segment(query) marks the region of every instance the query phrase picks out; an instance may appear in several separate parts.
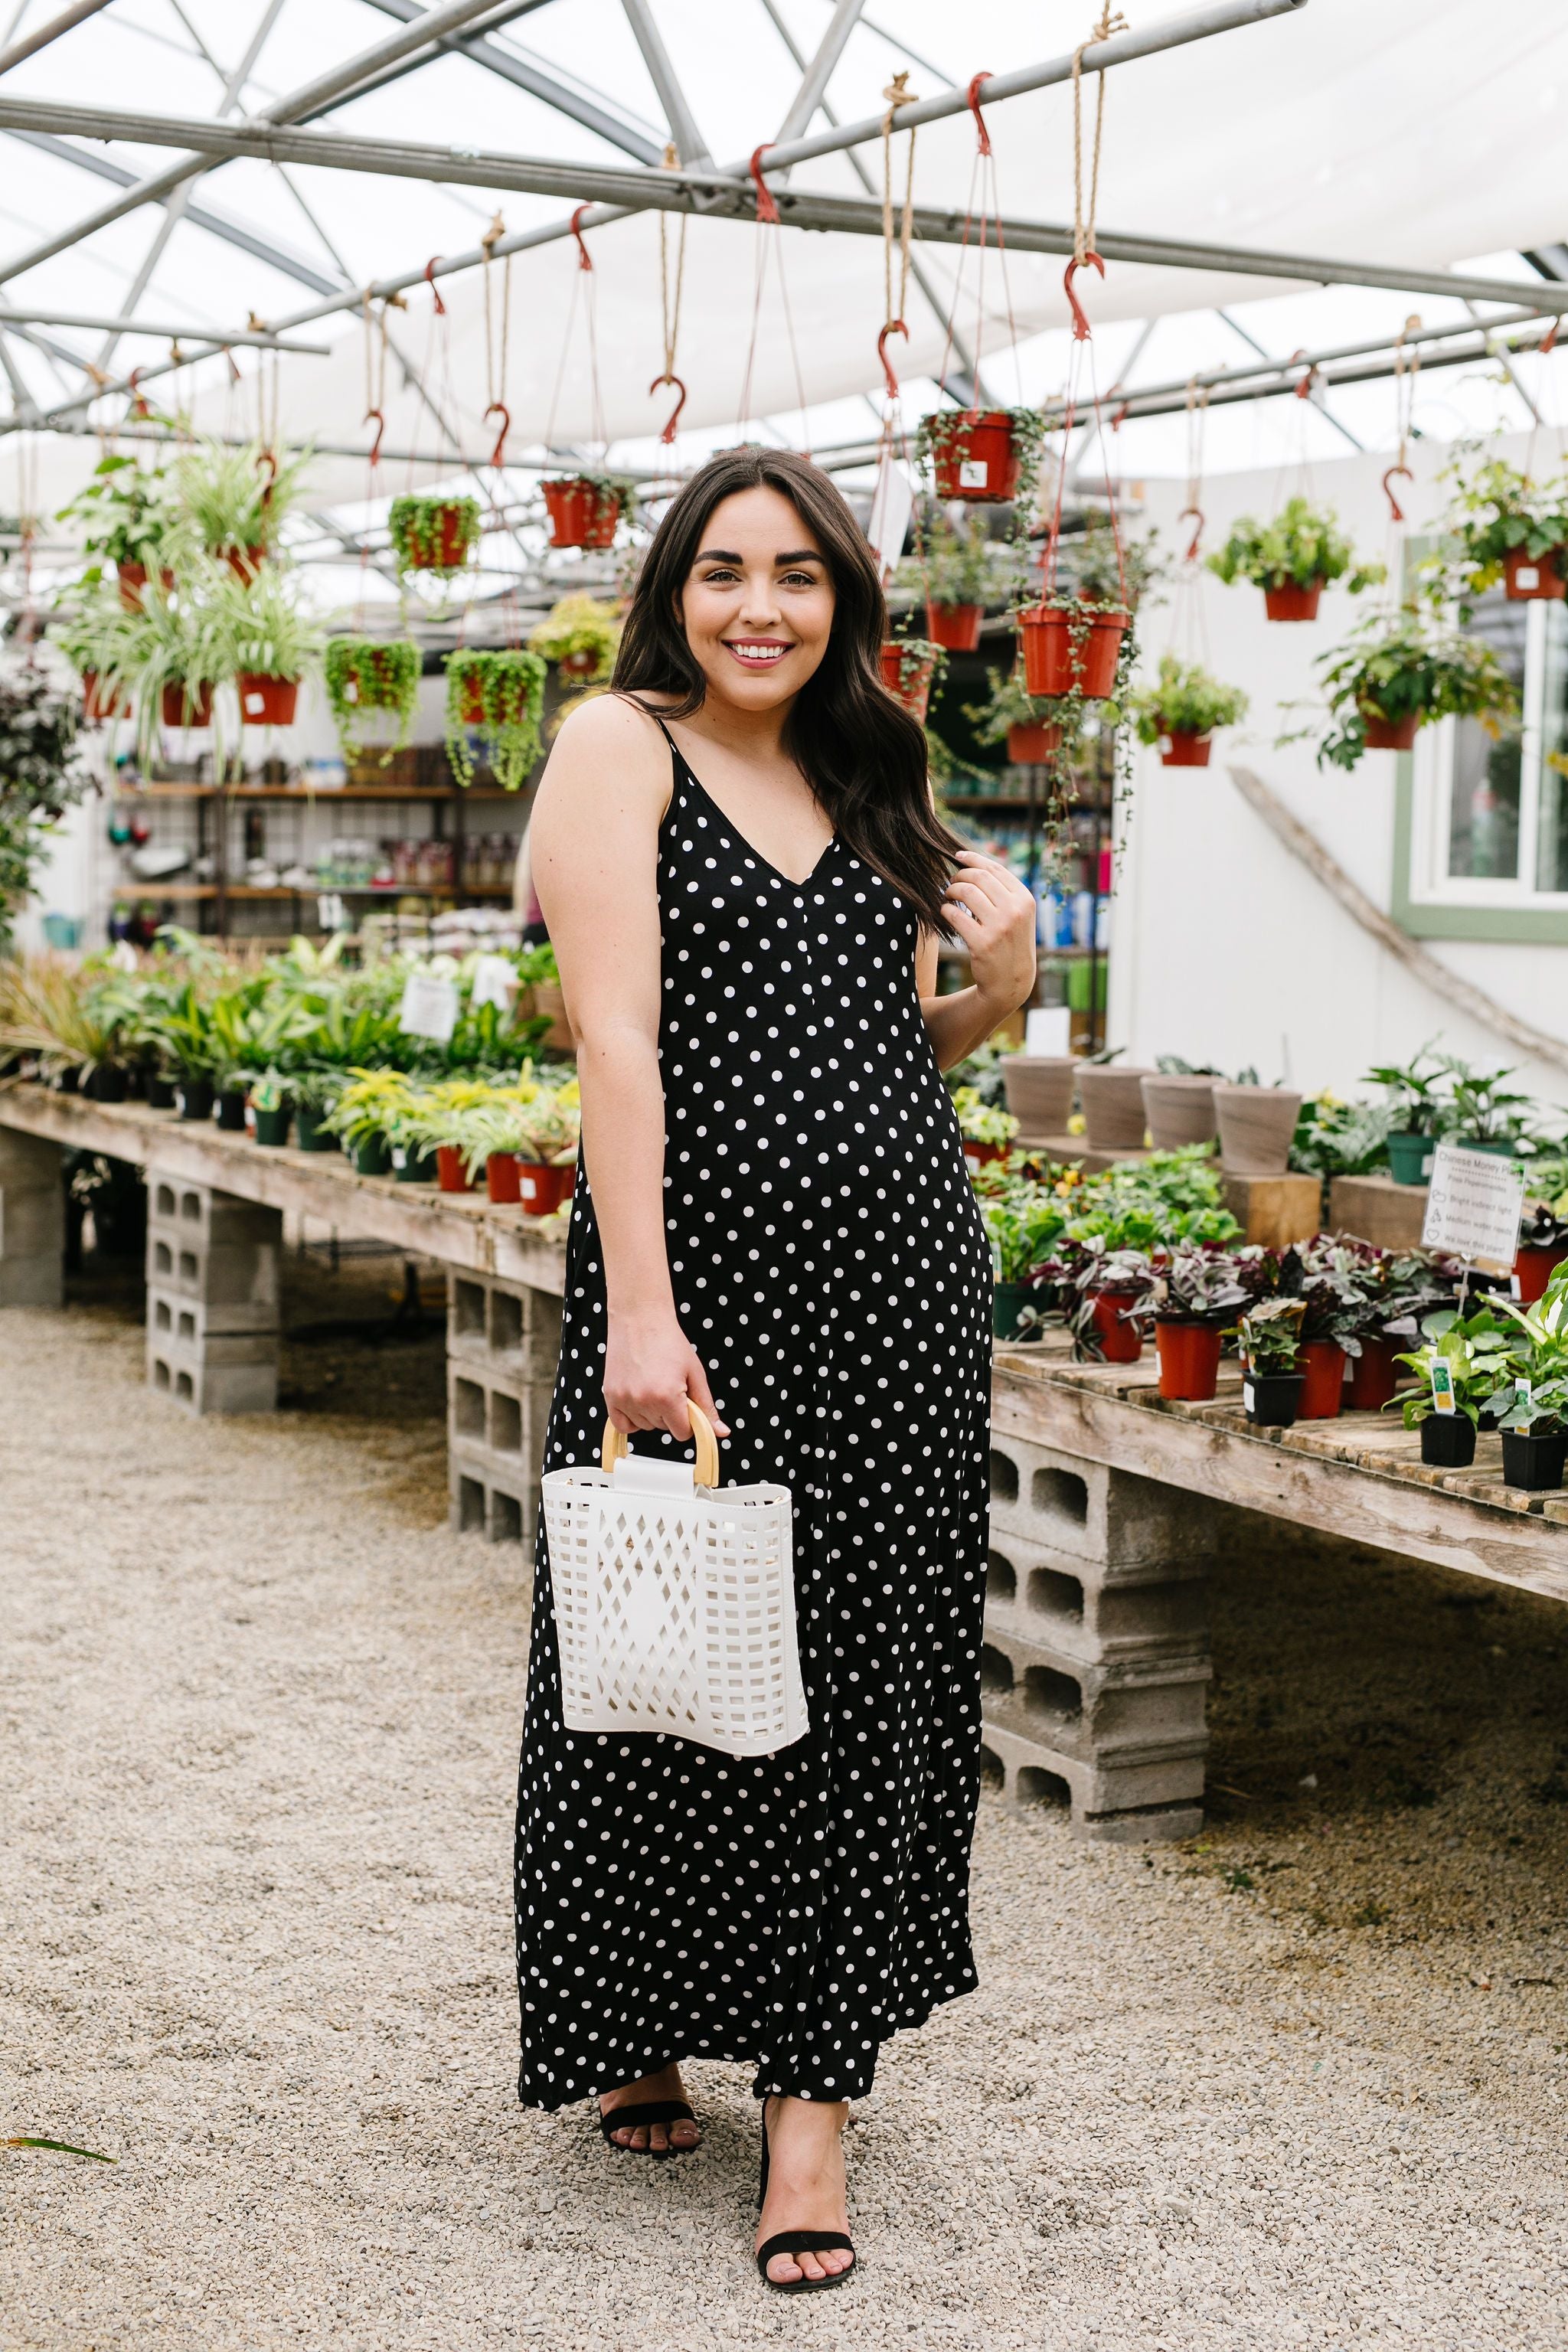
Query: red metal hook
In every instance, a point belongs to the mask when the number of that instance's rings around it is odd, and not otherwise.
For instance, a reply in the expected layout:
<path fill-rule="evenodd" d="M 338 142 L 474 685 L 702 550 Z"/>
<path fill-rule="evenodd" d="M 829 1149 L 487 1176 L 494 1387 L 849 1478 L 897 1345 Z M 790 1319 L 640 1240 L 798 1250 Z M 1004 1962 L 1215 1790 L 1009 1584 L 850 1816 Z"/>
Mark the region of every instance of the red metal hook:
<path fill-rule="evenodd" d="M 1110 421 L 1112 433 L 1119 431 L 1121 424 L 1124 421 L 1129 412 L 1129 403 L 1122 399 Z"/>
<path fill-rule="evenodd" d="M 1312 384 L 1317 372 L 1315 364 L 1309 362 L 1304 373 L 1295 387 L 1295 396 L 1302 400 L 1310 397 Z M 1298 347 L 1285 364 L 1289 367 L 1309 359 L 1304 347 Z"/>
<path fill-rule="evenodd" d="M 1201 509 L 1194 506 L 1188 506 L 1180 510 L 1176 518 L 1178 521 L 1192 517 L 1194 520 L 1194 529 L 1184 552 L 1184 560 L 1190 562 L 1195 561 L 1205 518 Z"/>
<path fill-rule="evenodd" d="M 499 468 L 504 464 L 504 450 L 510 422 L 509 410 L 503 403 L 496 402 L 489 404 L 483 413 L 483 421 L 487 422 L 492 415 L 499 415 L 501 420 L 500 427 L 489 461 L 493 467 Z"/>
<path fill-rule="evenodd" d="M 423 276 L 429 286 L 433 296 L 435 315 L 446 316 L 446 306 L 433 274 L 441 257 L 437 255 L 430 257 L 425 266 Z"/>
<path fill-rule="evenodd" d="M 1554 316 L 1547 334 L 1542 338 L 1537 346 L 1538 352 L 1542 355 L 1550 354 L 1555 346 L 1563 321 L 1562 314 Z"/>
<path fill-rule="evenodd" d="M 270 448 L 265 448 L 258 452 L 255 462 L 258 471 L 265 469 L 266 478 L 261 493 L 260 502 L 264 510 L 270 508 L 279 468 L 278 457 Z"/>
<path fill-rule="evenodd" d="M 1064 274 L 1064 288 L 1072 313 L 1072 331 L 1075 340 L 1089 340 L 1091 333 L 1089 320 L 1073 289 L 1073 280 L 1080 263 L 1075 258 L 1069 262 Z M 1090 249 L 1083 257 L 1083 266 L 1093 266 L 1103 280 L 1105 275 L 1105 265 L 1099 254 Z"/>
<path fill-rule="evenodd" d="M 570 232 L 577 246 L 579 254 L 579 268 L 584 270 L 592 271 L 594 265 L 585 245 L 580 226 L 583 215 L 591 206 L 585 204 L 576 208 L 571 216 Z"/>
<path fill-rule="evenodd" d="M 753 151 L 750 160 L 749 170 L 757 192 L 756 219 L 760 223 L 778 223 L 780 217 L 773 196 L 763 176 L 760 158 L 776 142 L 763 142 Z"/>
<path fill-rule="evenodd" d="M 137 389 L 142 371 L 141 367 L 135 367 L 130 373 L 127 382 L 127 389 L 131 396 L 131 414 L 137 421 L 149 418 L 152 413 L 146 399 Z"/>
<path fill-rule="evenodd" d="M 899 332 L 907 341 L 910 333 L 907 325 L 900 318 L 888 322 L 879 332 L 877 342 L 878 356 L 883 367 L 887 392 L 889 401 L 896 401 L 900 395 L 900 385 L 886 350 L 887 338 L 893 332 Z"/>
<path fill-rule="evenodd" d="M 659 435 L 659 442 L 665 446 L 671 446 L 676 439 L 679 419 L 688 398 L 687 389 L 682 380 L 672 373 L 667 373 L 653 380 L 648 388 L 649 397 L 662 386 L 675 387 L 679 394 L 677 403 Z"/>
<path fill-rule="evenodd" d="M 967 88 L 966 100 L 976 127 L 978 138 L 978 152 L 981 156 L 989 156 L 993 151 L 988 131 L 984 120 L 978 93 L 983 84 L 992 77 L 989 68 L 972 77 Z"/>
<path fill-rule="evenodd" d="M 1391 486 L 1392 480 L 1400 476 L 1414 482 L 1415 478 L 1411 469 L 1401 462 L 1389 467 L 1382 476 L 1382 485 L 1388 499 L 1391 511 L 1391 519 L 1395 524 L 1404 522 L 1405 517 L 1397 497 Z"/>
<path fill-rule="evenodd" d="M 373 468 L 379 464 L 381 448 L 385 428 L 384 415 L 379 407 L 373 407 L 366 412 L 363 421 L 368 423 L 374 419 L 376 425 L 376 431 L 369 454 L 368 462 Z"/>

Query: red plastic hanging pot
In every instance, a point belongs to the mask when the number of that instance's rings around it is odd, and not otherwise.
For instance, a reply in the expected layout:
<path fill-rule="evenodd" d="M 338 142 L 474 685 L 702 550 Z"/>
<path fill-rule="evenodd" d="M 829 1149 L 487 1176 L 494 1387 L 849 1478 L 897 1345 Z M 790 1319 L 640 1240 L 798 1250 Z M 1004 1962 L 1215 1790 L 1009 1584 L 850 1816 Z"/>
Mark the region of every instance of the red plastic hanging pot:
<path fill-rule="evenodd" d="M 232 544 L 225 550 L 225 557 L 230 571 L 243 583 L 249 584 L 257 578 L 269 551 L 265 544 Z"/>
<path fill-rule="evenodd" d="M 213 688 L 208 683 L 191 688 L 183 681 L 165 684 L 161 693 L 161 714 L 163 726 L 204 728 L 211 725 L 213 715 Z"/>
<path fill-rule="evenodd" d="M 588 677 L 595 674 L 599 668 L 601 656 L 595 649 L 584 648 L 561 656 L 558 667 L 563 672 L 574 677 Z"/>
<path fill-rule="evenodd" d="M 1363 711 L 1362 715 L 1367 749 L 1406 752 L 1413 748 L 1421 724 L 1421 715 L 1417 713 L 1398 720 L 1389 720 Z"/>
<path fill-rule="evenodd" d="M 575 1172 L 574 1166 L 535 1162 L 518 1155 L 517 1161 L 520 1201 L 526 1213 L 537 1216 L 550 1215 L 572 1195 Z"/>
<path fill-rule="evenodd" d="M 1006 740 L 1007 760 L 1010 763 L 1018 765 L 1041 764 L 1060 750 L 1064 732 L 1059 725 L 1029 723 L 1009 727 Z"/>
<path fill-rule="evenodd" d="M 1341 1413 L 1346 1359 L 1345 1350 L 1338 1343 L 1321 1341 L 1305 1341 L 1300 1351 L 1300 1368 L 1304 1376 L 1297 1416 L 1301 1420 L 1336 1417 Z"/>
<path fill-rule="evenodd" d="M 1167 1400 L 1206 1401 L 1215 1398 L 1223 1342 L 1219 1325 L 1157 1318 L 1154 1328 L 1159 1370 L 1159 1394 Z"/>
<path fill-rule="evenodd" d="M 970 652 L 978 648 L 984 608 L 979 604 L 927 604 L 927 635 L 931 642 L 950 651 Z"/>
<path fill-rule="evenodd" d="M 437 1145 L 437 1150 L 438 1188 L 443 1192 L 456 1193 L 471 1192 L 474 1188 L 468 1177 L 463 1154 L 459 1148 L 452 1145 Z"/>
<path fill-rule="evenodd" d="M 142 594 L 149 576 L 147 567 L 140 563 L 117 561 L 116 567 L 121 604 L 129 611 L 140 608 Z M 160 571 L 161 586 L 165 593 L 172 593 L 175 584 L 174 572 L 163 567 Z"/>
<path fill-rule="evenodd" d="M 1166 731 L 1165 745 L 1161 753 L 1161 764 L 1167 767 L 1207 767 L 1210 762 L 1212 738 L 1206 733 L 1171 730 Z"/>
<path fill-rule="evenodd" d="M 922 724 L 926 719 L 935 663 L 934 655 L 910 656 L 900 641 L 885 641 L 880 649 L 879 666 L 882 685 Z"/>
<path fill-rule="evenodd" d="M 485 725 L 486 716 L 482 685 L 479 677 L 471 676 L 461 680 L 461 724 L 470 729 Z"/>
<path fill-rule="evenodd" d="M 1288 583 L 1264 588 L 1266 618 L 1272 622 L 1310 622 L 1316 619 L 1324 582 L 1317 581 L 1307 586 Z"/>
<path fill-rule="evenodd" d="M 1528 1305 L 1539 1300 L 1544 1294 L 1553 1270 L 1568 1257 L 1568 1250 L 1561 1247 L 1539 1247 L 1524 1246 L 1518 1252 L 1512 1271 L 1518 1284 L 1518 1297 L 1521 1303 Z"/>
<path fill-rule="evenodd" d="M 1019 613 L 1026 691 L 1037 698 L 1063 697 L 1078 688 L 1085 699 L 1103 699 L 1112 692 L 1121 641 L 1131 622 L 1126 610 L 1096 611 L 1081 606 L 1039 605 Z"/>
<path fill-rule="evenodd" d="M 470 530 L 466 506 L 457 501 L 444 501 L 434 510 L 432 533 L 423 547 L 410 547 L 407 559 L 408 570 L 432 570 L 448 572 L 459 570 L 467 563 L 470 542 Z"/>
<path fill-rule="evenodd" d="M 1568 584 L 1562 569 L 1563 549 L 1554 549 L 1533 558 L 1521 550 L 1511 551 L 1505 558 L 1505 597 L 1511 601 L 1562 600 L 1568 593 Z"/>
<path fill-rule="evenodd" d="M 300 688 L 299 679 L 241 672 L 236 680 L 243 725 L 288 726 L 295 721 Z"/>
<path fill-rule="evenodd" d="M 1112 1363 L 1135 1363 L 1142 1355 L 1142 1340 L 1135 1323 L 1122 1318 L 1122 1309 L 1137 1296 L 1136 1292 L 1106 1290 L 1096 1294 L 1091 1300 L 1092 1320 L 1100 1339 L 1103 1360 Z"/>
<path fill-rule="evenodd" d="M 1395 1360 L 1399 1350 L 1399 1343 L 1382 1337 L 1363 1337 L 1361 1356 L 1351 1359 L 1350 1379 L 1343 1397 L 1353 1411 L 1379 1410 L 1395 1394 L 1399 1369 Z"/>
<path fill-rule="evenodd" d="M 1021 455 L 1016 447 L 1014 422 L 1007 410 L 942 412 L 939 421 L 940 439 L 931 450 L 936 497 L 942 499 L 958 499 L 972 503 L 1004 503 L 1015 498 L 1021 476 Z"/>
<path fill-rule="evenodd" d="M 105 688 L 99 674 L 91 670 L 83 670 L 80 675 L 83 701 L 83 719 L 86 723 L 100 723 L 128 715 L 131 704 L 120 688 Z"/>
<path fill-rule="evenodd" d="M 520 1171 L 516 1153 L 511 1151 L 497 1151 L 489 1154 L 486 1162 L 486 1188 L 489 1200 L 496 1203 L 517 1203 L 520 1199 Z"/>
<path fill-rule="evenodd" d="M 542 488 L 550 521 L 551 545 L 559 548 L 606 549 L 613 544 L 621 509 L 620 494 L 580 477 L 542 482 Z"/>

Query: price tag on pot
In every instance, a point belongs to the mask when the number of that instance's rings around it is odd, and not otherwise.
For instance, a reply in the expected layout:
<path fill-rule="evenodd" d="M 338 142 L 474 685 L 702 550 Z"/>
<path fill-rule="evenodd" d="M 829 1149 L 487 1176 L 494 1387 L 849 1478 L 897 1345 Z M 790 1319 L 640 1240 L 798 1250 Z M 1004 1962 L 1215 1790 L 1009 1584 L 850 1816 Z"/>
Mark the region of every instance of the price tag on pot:
<path fill-rule="evenodd" d="M 960 461 L 958 471 L 959 482 L 961 489 L 984 489 L 988 487 L 989 470 L 988 461 L 983 459 L 966 458 Z"/>
<path fill-rule="evenodd" d="M 1434 1356 L 1428 1368 L 1435 1412 L 1439 1415 L 1453 1416 L 1457 1411 L 1451 1367 L 1446 1359 Z"/>
<path fill-rule="evenodd" d="M 399 1025 L 405 1034 L 426 1037 L 443 1045 L 448 1042 L 455 1027 L 458 1010 L 458 993 L 454 981 L 428 972 L 414 972 L 407 979 L 399 1008 Z"/>
<path fill-rule="evenodd" d="M 479 957 L 474 968 L 469 1003 L 476 1010 L 486 1004 L 494 1004 L 506 1015 L 510 1015 L 519 992 L 520 979 L 516 967 L 502 956 L 486 954 Z"/>
<path fill-rule="evenodd" d="M 1250 1414 L 1256 1410 L 1256 1393 L 1251 1380 L 1244 1380 L 1243 1391 L 1244 1411 Z"/>
<path fill-rule="evenodd" d="M 1471 1263 L 1478 1261 L 1511 1267 L 1516 1255 L 1525 1181 L 1523 1171 L 1512 1161 L 1489 1153 L 1442 1142 L 1436 1149 L 1422 1239 L 1424 1247 L 1450 1252 Z"/>

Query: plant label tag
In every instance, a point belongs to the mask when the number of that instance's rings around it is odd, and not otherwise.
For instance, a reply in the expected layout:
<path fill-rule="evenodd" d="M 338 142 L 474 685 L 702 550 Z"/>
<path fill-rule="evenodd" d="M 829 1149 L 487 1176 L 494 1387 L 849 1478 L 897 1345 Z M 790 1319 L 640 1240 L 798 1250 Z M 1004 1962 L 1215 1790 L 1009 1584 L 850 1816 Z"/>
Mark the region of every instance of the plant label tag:
<path fill-rule="evenodd" d="M 266 698 L 260 690 L 252 689 L 247 691 L 242 697 L 244 710 L 247 716 L 259 716 L 266 709 Z"/>
<path fill-rule="evenodd" d="M 960 461 L 958 471 L 959 481 L 961 489 L 983 489 L 988 487 L 989 465 L 985 459 L 965 458 Z"/>
<path fill-rule="evenodd" d="M 407 1153 L 405 1148 L 401 1146 L 395 1146 L 392 1150 L 391 1156 L 393 1167 L 396 1171 L 402 1171 L 407 1164 Z"/>
<path fill-rule="evenodd" d="M 1510 1298 L 1516 1302 L 1521 1302 L 1522 1297 L 1521 1278 L 1517 1272 L 1510 1276 Z"/>
<path fill-rule="evenodd" d="M 510 1016 L 519 992 L 520 980 L 516 967 L 505 958 L 498 955 L 485 954 L 479 958 L 473 971 L 470 996 L 471 1006 L 476 1010 L 487 1004 L 494 1004 L 506 1015 Z"/>
<path fill-rule="evenodd" d="M 1514 583 L 1517 588 L 1530 592 L 1537 590 L 1541 583 L 1541 574 L 1539 567 L 1534 565 L 1521 565 L 1516 567 L 1514 574 Z"/>
<path fill-rule="evenodd" d="M 885 585 L 901 554 L 913 509 L 914 492 L 906 470 L 884 452 L 879 461 L 866 531 L 867 540 L 878 562 L 882 580 Z"/>
<path fill-rule="evenodd" d="M 1452 1253 L 1468 1261 L 1511 1268 L 1517 1254 L 1525 1179 L 1522 1168 L 1494 1154 L 1439 1142 L 1433 1154 L 1433 1170 L 1422 1235 L 1423 1246 Z"/>
<path fill-rule="evenodd" d="M 1453 1416 L 1457 1411 L 1451 1366 L 1445 1359 L 1434 1357 L 1428 1369 L 1435 1412 L 1441 1416 Z"/>
<path fill-rule="evenodd" d="M 1520 1402 L 1527 1408 L 1532 1404 L 1532 1391 L 1531 1380 L 1525 1376 L 1517 1376 L 1515 1382 L 1516 1394 Z"/>
<path fill-rule="evenodd" d="M 1244 1380 L 1243 1393 L 1244 1410 L 1250 1414 L 1256 1408 L 1256 1394 L 1251 1380 Z"/>
<path fill-rule="evenodd" d="M 399 1027 L 407 1034 L 426 1037 L 443 1045 L 449 1041 L 456 1024 L 458 1009 L 458 993 L 454 981 L 428 972 L 413 972 L 406 981 L 399 1010 Z"/>

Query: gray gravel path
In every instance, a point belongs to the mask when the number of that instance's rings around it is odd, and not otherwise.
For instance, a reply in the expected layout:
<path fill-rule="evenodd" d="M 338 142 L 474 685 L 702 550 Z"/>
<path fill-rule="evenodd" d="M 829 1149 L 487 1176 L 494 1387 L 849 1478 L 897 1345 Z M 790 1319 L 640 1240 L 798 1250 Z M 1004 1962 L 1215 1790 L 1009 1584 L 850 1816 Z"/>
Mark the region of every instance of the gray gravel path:
<path fill-rule="evenodd" d="M 142 1388 L 136 1327 L 103 1305 L 0 1316 L 5 1900 L 0 2133 L 41 2133 L 113 2154 L 114 2167 L 1 2150 L 0 2341 L 10 2352 L 290 2346 L 705 2352 L 769 2341 L 1015 2352 L 1177 2352 L 1180 2347 L 1562 2347 L 1568 2339 L 1564 2164 L 1568 1955 L 1562 1928 L 1568 1676 L 1560 1612 L 1415 1570 L 1250 1546 L 1219 1580 L 1218 1820 L 1190 1850 L 1081 1849 L 1051 1812 L 1013 1818 L 986 1798 L 974 1860 L 982 1990 L 890 2051 L 849 2143 L 861 2274 L 832 2297 L 766 2300 L 749 2261 L 756 2122 L 740 2069 L 690 2070 L 710 2137 L 697 2159 L 655 2167 L 606 2157 L 584 2109 L 544 2119 L 515 2107 L 508 1872 L 525 1619 L 517 1554 L 445 1529 L 437 1346 L 396 1368 L 398 1412 L 336 1408 L 377 1376 L 309 1360 L 276 1421 L 193 1424 Z"/>

